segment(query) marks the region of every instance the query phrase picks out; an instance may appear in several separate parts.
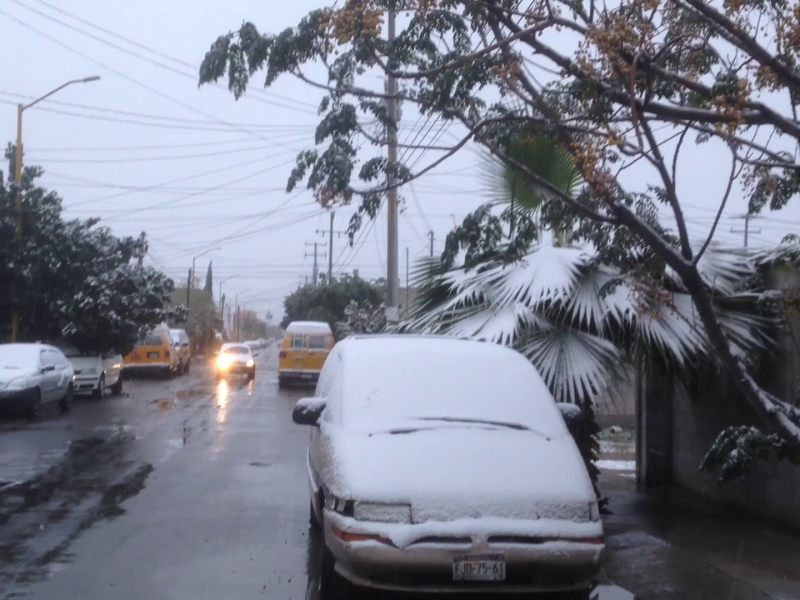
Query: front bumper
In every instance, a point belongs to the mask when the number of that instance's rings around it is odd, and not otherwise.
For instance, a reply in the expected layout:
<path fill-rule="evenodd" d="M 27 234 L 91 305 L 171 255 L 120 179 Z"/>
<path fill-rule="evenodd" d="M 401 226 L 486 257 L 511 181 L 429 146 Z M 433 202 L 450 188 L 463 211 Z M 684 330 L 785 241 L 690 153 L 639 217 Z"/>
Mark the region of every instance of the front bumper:
<path fill-rule="evenodd" d="M 325 510 L 325 542 L 335 557 L 337 572 L 355 585 L 388 590 L 430 593 L 445 592 L 522 593 L 555 592 L 588 589 L 594 576 L 598 573 L 604 545 L 570 540 L 540 541 L 536 543 L 500 542 L 489 542 L 487 538 L 471 540 L 468 534 L 443 537 L 424 537 L 402 548 L 392 544 L 375 541 L 344 541 L 335 535 L 332 530 L 335 525 L 345 530 L 348 519 Z M 506 579 L 502 581 L 453 581 L 453 556 L 459 554 L 504 554 L 506 562 Z M 384 524 L 375 524 L 378 529 Z M 415 525 L 403 525 L 410 528 Z"/>
<path fill-rule="evenodd" d="M 216 371 L 218 375 L 222 376 L 228 374 L 249 374 L 255 372 L 255 366 L 248 366 L 243 363 L 241 364 L 233 364 L 226 368 L 216 367 Z"/>
<path fill-rule="evenodd" d="M 89 392 L 97 389 L 99 385 L 100 375 L 84 376 L 83 375 L 75 376 L 73 380 L 74 391 L 77 393 L 85 392 Z"/>
<path fill-rule="evenodd" d="M 0 413 L 7 414 L 14 414 L 24 411 L 28 406 L 34 395 L 35 388 L 20 390 L 16 389 L 12 390 L 0 390 Z"/>

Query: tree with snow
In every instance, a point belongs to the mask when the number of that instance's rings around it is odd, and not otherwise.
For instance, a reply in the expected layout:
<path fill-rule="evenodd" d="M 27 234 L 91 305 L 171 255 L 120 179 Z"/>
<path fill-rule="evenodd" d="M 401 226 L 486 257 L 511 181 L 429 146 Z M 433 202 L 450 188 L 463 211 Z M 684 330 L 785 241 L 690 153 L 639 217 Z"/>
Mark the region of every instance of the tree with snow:
<path fill-rule="evenodd" d="M 790 2 L 730 2 L 716 7 L 701 0 L 626 0 L 608 5 L 591 0 L 535 0 L 531 3 L 461 0 L 346 0 L 342 4 L 313 11 L 296 26 L 277 35 L 261 34 L 252 22 L 214 41 L 200 69 L 200 83 L 215 81 L 227 73 L 230 88 L 238 99 L 256 72 L 265 68 L 267 86 L 286 73 L 326 92 L 315 141 L 328 147 L 301 152 L 289 179 L 289 191 L 305 180 L 321 201 L 357 202 L 351 236 L 366 217 L 375 218 L 389 185 L 400 186 L 424 175 L 474 142 L 548 197 L 537 217 L 537 228 L 518 229 L 509 212 L 505 225 L 515 230 L 499 259 L 516 261 L 542 229 L 558 232 L 569 221 L 573 239 L 594 246 L 593 262 L 614 269 L 615 278 L 627 280 L 643 310 L 664 294 L 678 291 L 689 299 L 693 318 L 688 328 L 705 339 L 712 357 L 729 375 L 761 419 L 760 436 L 776 435 L 784 447 L 800 453 L 800 409 L 767 393 L 757 383 L 719 315 L 720 282 L 707 279 L 713 234 L 734 187 L 742 186 L 749 195 L 749 213 L 782 208 L 800 189 L 795 151 L 800 139 L 800 127 L 795 116 L 800 97 L 800 78 L 794 66 L 800 57 L 800 18 Z M 453 141 L 415 140 L 407 145 L 436 153 L 436 158 L 420 166 L 364 156 L 363 145 L 382 146 L 397 126 L 387 115 L 386 100 L 401 100 L 429 118 L 460 132 Z M 577 193 L 559 187 L 525 166 L 517 150 L 539 138 L 551 140 L 571 158 L 583 183 Z M 727 166 L 704 170 L 705 192 L 718 212 L 710 234 L 693 242 L 684 214 L 686 205 L 697 201 L 697 186 L 685 186 L 686 171 L 697 165 L 716 164 L 724 155 Z M 389 42 L 382 34 L 388 9 L 400 10 L 399 35 Z M 503 220 L 488 219 L 472 245 L 502 234 Z M 393 76 L 400 83 L 396 95 L 373 83 L 375 74 Z M 324 65 L 324 79 L 312 76 L 311 63 Z M 672 226 L 663 227 L 658 211 L 669 211 Z M 664 290 L 664 274 L 675 288 Z"/>
<path fill-rule="evenodd" d="M 182 311 L 169 309 L 169 295 L 174 286 L 172 280 L 160 271 L 136 264 L 146 250 L 146 237 L 115 237 L 108 228 L 98 226 L 98 220 L 65 220 L 62 216 L 61 200 L 57 194 L 35 185 L 42 172 L 38 166 L 26 166 L 22 181 L 23 233 L 21 245 L 14 240 L 16 184 L 8 182 L 0 170 L 0 316 L 0 339 L 8 339 L 10 335 L 9 318 L 12 306 L 16 304 L 20 324 L 19 339 L 27 341 L 65 338 L 81 351 L 115 351 L 125 353 L 152 327 L 180 315 Z M 12 173 L 15 151 L 10 145 L 6 151 Z"/>
<path fill-rule="evenodd" d="M 336 323 L 336 334 L 337 338 L 342 339 L 350 335 L 379 333 L 385 329 L 387 323 L 386 318 L 385 306 L 381 304 L 374 307 L 368 299 L 361 303 L 351 300 L 345 311 L 344 319 Z"/>

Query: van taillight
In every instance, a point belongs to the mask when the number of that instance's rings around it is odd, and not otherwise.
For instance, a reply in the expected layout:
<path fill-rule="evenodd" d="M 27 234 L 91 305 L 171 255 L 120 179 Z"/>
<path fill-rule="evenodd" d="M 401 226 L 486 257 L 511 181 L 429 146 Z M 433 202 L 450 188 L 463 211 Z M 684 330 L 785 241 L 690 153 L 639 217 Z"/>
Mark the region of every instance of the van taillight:
<path fill-rule="evenodd" d="M 279 354 L 279 358 L 285 358 L 287 357 L 287 353 L 284 351 L 280 351 Z"/>

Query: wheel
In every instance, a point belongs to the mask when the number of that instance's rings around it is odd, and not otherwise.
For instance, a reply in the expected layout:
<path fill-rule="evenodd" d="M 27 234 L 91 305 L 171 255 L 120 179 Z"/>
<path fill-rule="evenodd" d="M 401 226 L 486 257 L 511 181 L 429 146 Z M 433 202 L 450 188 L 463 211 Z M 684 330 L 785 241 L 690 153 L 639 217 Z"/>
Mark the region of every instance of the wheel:
<path fill-rule="evenodd" d="M 59 406 L 62 412 L 68 411 L 71 407 L 74 390 L 72 383 L 68 384 L 68 385 L 64 395 L 59 401 Z"/>
<path fill-rule="evenodd" d="M 351 584 L 335 571 L 335 558 L 323 540 L 322 556 L 320 570 L 320 586 L 321 596 L 325 598 L 338 599 L 350 598 L 353 590 Z"/>
<path fill-rule="evenodd" d="M 100 378 L 98 383 L 98 387 L 92 391 L 92 396 L 95 398 L 103 398 L 105 391 L 105 377 L 103 373 Z"/>
<path fill-rule="evenodd" d="M 314 509 L 313 501 L 309 501 L 309 506 L 310 511 L 309 518 L 309 523 L 312 529 L 318 530 L 321 529 L 321 525 Z"/>
<path fill-rule="evenodd" d="M 117 396 L 121 395 L 123 388 L 123 377 L 121 372 L 120 375 L 116 383 L 110 387 L 112 395 Z"/>
<path fill-rule="evenodd" d="M 250 371 L 247 376 L 247 381 L 249 382 L 254 381 L 255 377 L 255 369 L 254 369 Z"/>
<path fill-rule="evenodd" d="M 278 383 L 279 389 L 285 389 L 289 386 L 287 382 L 284 378 L 280 377 L 278 379 Z"/>
<path fill-rule="evenodd" d="M 165 369 L 164 376 L 165 379 L 172 379 L 174 374 L 172 367 L 170 366 Z"/>
<path fill-rule="evenodd" d="M 41 391 L 37 387 L 32 394 L 27 406 L 25 409 L 25 415 L 30 418 L 38 418 L 43 416 L 43 408 L 41 398 Z"/>

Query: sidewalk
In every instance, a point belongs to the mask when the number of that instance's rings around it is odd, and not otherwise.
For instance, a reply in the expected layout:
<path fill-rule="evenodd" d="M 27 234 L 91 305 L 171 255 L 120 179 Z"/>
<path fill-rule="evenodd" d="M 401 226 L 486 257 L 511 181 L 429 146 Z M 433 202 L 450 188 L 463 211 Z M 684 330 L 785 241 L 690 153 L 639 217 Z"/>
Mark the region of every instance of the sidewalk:
<path fill-rule="evenodd" d="M 637 492 L 631 472 L 616 470 L 602 470 L 600 488 L 609 498 L 608 509 L 614 514 L 604 515 L 607 549 L 605 568 L 609 579 L 644 600 L 800 600 L 800 536 L 738 510 L 719 506 L 687 493 L 653 494 L 644 495 Z"/>

